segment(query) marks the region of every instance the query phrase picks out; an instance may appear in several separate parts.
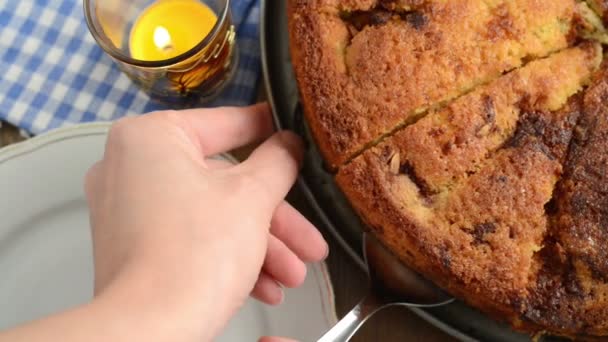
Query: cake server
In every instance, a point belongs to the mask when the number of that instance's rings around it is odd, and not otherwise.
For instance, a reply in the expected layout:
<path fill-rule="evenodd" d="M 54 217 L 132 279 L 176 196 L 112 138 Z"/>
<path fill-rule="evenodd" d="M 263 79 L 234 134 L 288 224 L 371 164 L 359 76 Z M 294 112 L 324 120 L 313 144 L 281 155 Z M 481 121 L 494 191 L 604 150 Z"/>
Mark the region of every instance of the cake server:
<path fill-rule="evenodd" d="M 371 234 L 365 233 L 363 237 L 363 244 L 364 256 L 367 266 L 370 285 L 367 295 L 331 329 L 320 338 L 317 342 L 327 342 L 348 341 L 367 319 L 382 309 L 395 305 L 414 307 L 431 307 L 445 305 L 451 303 L 454 299 L 404 264 L 375 237 Z"/>

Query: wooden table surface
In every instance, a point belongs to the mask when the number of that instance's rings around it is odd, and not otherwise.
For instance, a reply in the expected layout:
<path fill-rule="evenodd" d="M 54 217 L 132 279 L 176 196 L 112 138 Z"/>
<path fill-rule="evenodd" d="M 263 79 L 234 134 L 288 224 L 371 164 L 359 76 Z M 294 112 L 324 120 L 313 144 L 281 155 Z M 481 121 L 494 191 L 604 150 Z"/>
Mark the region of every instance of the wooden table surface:
<path fill-rule="evenodd" d="M 456 341 L 440 331 L 405 308 L 396 307 L 384 310 L 372 317 L 357 334 L 353 340 L 354 342 L 365 341 L 379 341 L 383 342 L 402 341 L 422 341 L 426 342 L 445 341 Z M 330 246 L 330 254 L 327 261 L 334 287 L 337 314 L 339 318 L 351 309 L 364 294 L 367 286 L 365 274 L 347 255 L 329 234 L 325 234 Z M 288 200 L 306 215 L 318 227 L 323 228 L 320 221 L 308 205 L 303 196 L 295 190 L 289 194 Z M 0 147 L 23 140 L 16 129 L 4 122 L 0 130 Z M 242 154 L 246 152 L 236 151 Z"/>

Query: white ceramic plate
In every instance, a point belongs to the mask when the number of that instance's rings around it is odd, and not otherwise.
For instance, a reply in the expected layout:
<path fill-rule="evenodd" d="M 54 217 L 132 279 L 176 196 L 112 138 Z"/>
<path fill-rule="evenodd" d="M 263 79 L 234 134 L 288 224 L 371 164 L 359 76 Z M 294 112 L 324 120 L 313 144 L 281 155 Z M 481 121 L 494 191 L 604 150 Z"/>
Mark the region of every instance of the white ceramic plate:
<path fill-rule="evenodd" d="M 108 126 L 105 122 L 75 126 L 57 130 L 0 150 L 0 330 L 88 301 L 92 295 L 92 255 L 88 221 L 88 214 L 83 192 L 83 178 L 89 167 L 102 156 Z M 277 307 L 269 307 L 251 299 L 233 320 L 218 341 L 254 341 L 261 335 L 276 335 L 287 336 L 304 341 L 315 340 L 336 321 L 332 291 L 325 264 L 309 265 L 309 273 L 304 285 L 299 289 L 287 290 L 285 303 Z"/>

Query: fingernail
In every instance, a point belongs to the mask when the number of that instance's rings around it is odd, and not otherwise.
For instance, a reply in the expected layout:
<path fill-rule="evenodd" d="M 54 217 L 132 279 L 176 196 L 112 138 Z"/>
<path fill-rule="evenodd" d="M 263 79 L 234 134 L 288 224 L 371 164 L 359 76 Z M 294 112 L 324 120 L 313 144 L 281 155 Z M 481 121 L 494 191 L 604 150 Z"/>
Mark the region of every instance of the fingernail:
<path fill-rule="evenodd" d="M 279 137 L 281 141 L 282 141 L 291 147 L 295 149 L 300 149 L 302 146 L 302 141 L 300 137 L 291 131 L 284 130 L 279 132 Z"/>
<path fill-rule="evenodd" d="M 296 155 L 299 161 L 303 156 L 303 141 L 299 136 L 292 132 L 284 130 L 279 133 L 279 139 L 289 147 L 290 151 Z"/>
<path fill-rule="evenodd" d="M 330 251 L 329 245 L 328 245 L 326 241 L 326 249 L 325 254 L 322 260 L 326 260 L 328 258 Z"/>
<path fill-rule="evenodd" d="M 275 282 L 277 286 L 277 294 L 278 298 L 277 305 L 281 305 L 284 301 L 285 297 L 284 289 L 281 283 L 280 283 L 276 281 Z"/>

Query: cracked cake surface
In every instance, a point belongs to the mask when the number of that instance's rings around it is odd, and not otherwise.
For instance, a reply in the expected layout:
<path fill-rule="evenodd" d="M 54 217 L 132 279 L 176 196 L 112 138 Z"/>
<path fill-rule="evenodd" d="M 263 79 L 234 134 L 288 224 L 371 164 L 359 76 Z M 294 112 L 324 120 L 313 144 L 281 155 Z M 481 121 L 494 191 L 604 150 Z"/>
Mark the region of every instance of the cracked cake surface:
<path fill-rule="evenodd" d="M 577 26 L 577 4 L 575 0 L 550 1 L 530 0 L 496 1 L 479 0 L 423 1 L 374 1 L 292 0 L 288 2 L 291 49 L 305 111 L 323 154 L 331 166 L 338 166 L 383 134 L 421 115 L 428 109 L 438 106 L 498 77 L 503 73 L 521 66 L 527 60 L 545 56 L 570 45 Z"/>
<path fill-rule="evenodd" d="M 326 161 L 334 169 L 336 182 L 366 226 L 403 261 L 458 298 L 521 331 L 569 336 L 608 336 L 608 62 L 603 62 L 603 43 L 607 42 L 602 23 L 608 8 L 605 1 L 477 0 L 288 0 L 288 12 L 292 58 L 307 122 Z"/>

